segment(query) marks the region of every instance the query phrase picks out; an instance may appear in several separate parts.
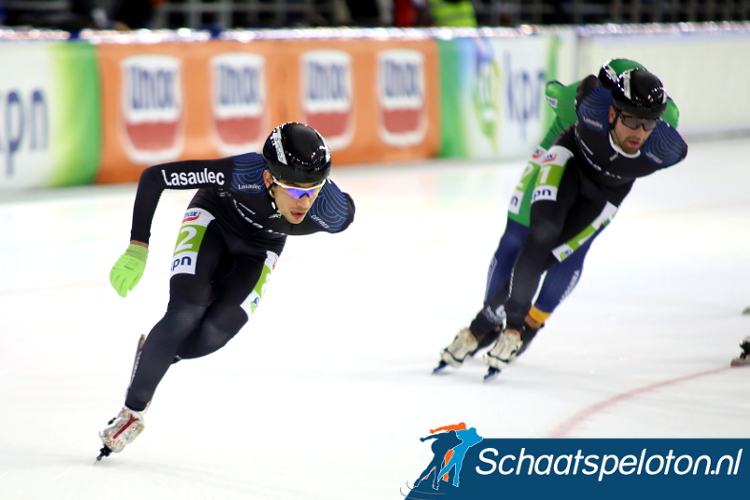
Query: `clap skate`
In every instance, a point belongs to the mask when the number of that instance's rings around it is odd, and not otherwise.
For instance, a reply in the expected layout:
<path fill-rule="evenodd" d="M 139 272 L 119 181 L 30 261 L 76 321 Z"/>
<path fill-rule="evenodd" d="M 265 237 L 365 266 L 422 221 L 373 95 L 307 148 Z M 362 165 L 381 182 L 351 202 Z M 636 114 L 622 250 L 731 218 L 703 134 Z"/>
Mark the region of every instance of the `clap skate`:
<path fill-rule="evenodd" d="M 473 355 L 479 347 L 479 343 L 475 338 L 469 328 L 464 328 L 457 334 L 452 343 L 441 352 L 441 359 L 438 365 L 432 372 L 436 373 L 449 365 L 455 367 L 460 367 L 467 356 Z"/>
<path fill-rule="evenodd" d="M 494 345 L 487 354 L 487 360 L 489 367 L 484 379 L 488 380 L 496 375 L 505 367 L 516 358 L 521 351 L 524 343 L 521 336 L 521 332 L 511 329 L 506 329 L 501 334 Z"/>
<path fill-rule="evenodd" d="M 104 445 L 101 449 L 96 461 L 100 461 L 103 458 L 109 456 L 112 452 L 119 453 L 139 435 L 143 431 L 145 424 L 143 417 L 145 410 L 138 412 L 132 410 L 124 406 L 117 416 L 108 422 L 109 426 L 100 432 L 99 435 Z"/>
<path fill-rule="evenodd" d="M 501 370 L 516 358 L 526 351 L 538 332 L 544 325 L 539 326 L 539 328 L 533 328 L 526 324 L 520 330 L 520 338 L 512 334 L 504 339 L 505 330 L 496 343 L 487 354 L 487 359 L 489 367 L 488 371 L 484 378 L 485 381 L 490 379 L 497 375 Z M 520 341 L 520 346 L 516 346 L 516 341 Z"/>
<path fill-rule="evenodd" d="M 100 449 L 100 453 L 95 460 L 99 461 L 113 452 L 119 453 L 125 446 L 131 442 L 143 431 L 144 425 L 143 415 L 150 405 L 150 401 L 145 409 L 139 412 L 134 411 L 124 406 L 117 416 L 108 422 L 108 427 L 100 432 L 99 435 L 102 440 L 104 446 Z M 132 382 L 139 363 L 142 350 L 146 339 L 146 335 L 140 335 L 131 373 L 130 384 Z"/>
<path fill-rule="evenodd" d="M 742 351 L 737 358 L 735 358 L 731 361 L 730 365 L 734 367 L 741 366 L 745 366 L 750 365 L 750 335 L 744 339 L 740 345 Z"/>

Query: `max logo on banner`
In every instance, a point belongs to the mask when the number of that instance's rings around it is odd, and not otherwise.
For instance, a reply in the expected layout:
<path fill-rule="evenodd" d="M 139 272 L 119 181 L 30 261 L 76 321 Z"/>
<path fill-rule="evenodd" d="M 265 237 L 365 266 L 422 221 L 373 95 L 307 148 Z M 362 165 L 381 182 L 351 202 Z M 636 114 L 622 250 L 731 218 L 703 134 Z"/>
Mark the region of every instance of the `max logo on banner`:
<path fill-rule="evenodd" d="M 460 478 L 464 461 L 468 450 L 483 440 L 474 427 L 467 428 L 464 422 L 458 424 L 444 426 L 430 430 L 430 435 L 419 439 L 421 441 L 434 440 L 431 446 L 433 458 L 417 478 L 406 497 L 407 500 L 424 500 L 439 497 L 446 500 L 455 496 L 460 485 Z"/>
<path fill-rule="evenodd" d="M 327 143 L 332 150 L 344 149 L 350 145 L 353 138 L 354 128 L 351 56 L 347 52 L 331 50 L 315 50 L 302 54 L 302 86 L 301 105 L 303 113 L 303 121 L 315 129 L 325 138 Z"/>
<path fill-rule="evenodd" d="M 184 106 L 182 92 L 182 62 L 177 58 L 164 55 L 142 55 L 126 58 L 121 63 L 122 87 L 122 126 L 126 152 L 133 162 L 141 164 L 149 164 L 177 159 L 182 154 Z"/>
<path fill-rule="evenodd" d="M 259 149 L 265 139 L 268 117 L 267 111 L 265 58 L 260 55 L 248 53 L 228 53 L 214 57 L 211 62 L 213 92 L 212 97 L 212 127 L 218 150 L 225 155 L 238 155 L 248 151 Z"/>
<path fill-rule="evenodd" d="M 379 133 L 386 144 L 397 147 L 406 147 L 420 144 L 426 135 L 427 125 L 425 94 L 424 57 L 422 53 L 414 50 L 397 49 L 379 52 L 378 94 L 380 114 Z"/>

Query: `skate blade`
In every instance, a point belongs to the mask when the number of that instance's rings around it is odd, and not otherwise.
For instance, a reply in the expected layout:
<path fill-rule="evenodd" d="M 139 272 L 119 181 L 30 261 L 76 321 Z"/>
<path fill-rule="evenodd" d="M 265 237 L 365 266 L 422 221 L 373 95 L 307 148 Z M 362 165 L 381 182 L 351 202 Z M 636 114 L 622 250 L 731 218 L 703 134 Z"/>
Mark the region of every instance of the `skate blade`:
<path fill-rule="evenodd" d="M 110 448 L 105 445 L 100 450 L 100 454 L 96 457 L 96 461 L 98 462 L 102 460 L 102 458 L 109 457 L 112 451 Z"/>
<path fill-rule="evenodd" d="M 484 376 L 483 378 L 483 382 L 488 382 L 494 380 L 501 372 L 501 370 L 496 368 L 490 367 L 487 372 Z"/>
<path fill-rule="evenodd" d="M 730 366 L 735 367 L 745 366 L 749 366 L 750 364 L 750 356 L 744 356 L 746 357 L 739 356 L 741 357 L 736 358 L 731 361 Z"/>
<path fill-rule="evenodd" d="M 445 361 L 441 360 L 437 366 L 433 369 L 432 374 L 436 374 L 441 372 L 442 370 L 448 366 L 450 366 Z"/>

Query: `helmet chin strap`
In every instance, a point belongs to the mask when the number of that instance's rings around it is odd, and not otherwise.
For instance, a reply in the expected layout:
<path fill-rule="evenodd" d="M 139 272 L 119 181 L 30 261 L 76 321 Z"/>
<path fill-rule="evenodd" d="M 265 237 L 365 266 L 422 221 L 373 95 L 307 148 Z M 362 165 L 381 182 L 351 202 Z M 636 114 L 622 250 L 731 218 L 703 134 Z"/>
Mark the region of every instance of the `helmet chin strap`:
<path fill-rule="evenodd" d="M 272 182 L 271 186 L 268 187 L 267 190 L 269 193 L 271 199 L 270 201 L 273 209 L 278 213 L 280 213 L 280 212 L 276 203 L 275 202 L 274 190 L 272 188 L 277 185 L 275 182 Z"/>
<path fill-rule="evenodd" d="M 614 129 L 610 129 L 609 136 L 610 144 L 615 151 L 622 156 L 629 158 L 637 158 L 641 153 L 640 149 L 633 153 L 629 153 L 625 152 L 617 141 L 615 136 Z"/>

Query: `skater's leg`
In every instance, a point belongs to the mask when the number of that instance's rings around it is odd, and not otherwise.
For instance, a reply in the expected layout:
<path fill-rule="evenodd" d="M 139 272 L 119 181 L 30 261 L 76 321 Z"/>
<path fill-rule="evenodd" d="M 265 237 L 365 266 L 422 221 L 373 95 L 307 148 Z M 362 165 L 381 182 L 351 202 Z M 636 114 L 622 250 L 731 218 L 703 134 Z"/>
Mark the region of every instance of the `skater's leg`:
<path fill-rule="evenodd" d="M 174 274 L 170 280 L 170 300 L 164 317 L 152 328 L 145 341 L 139 363 L 127 393 L 125 406 L 135 411 L 143 411 L 153 397 L 158 385 L 174 360 L 180 345 L 200 324 L 208 307 L 212 292 L 211 283 L 216 269 L 225 249 L 222 238 L 210 223 L 200 244 L 193 269 L 194 274 L 181 272 Z"/>
<path fill-rule="evenodd" d="M 181 359 L 197 358 L 217 351 L 233 338 L 246 323 L 251 315 L 258 306 L 278 257 L 275 253 L 269 251 L 265 259 L 245 257 L 234 259 L 232 266 L 223 276 L 214 283 L 214 297 L 203 318 L 198 329 L 193 332 L 180 344 L 177 354 Z"/>

